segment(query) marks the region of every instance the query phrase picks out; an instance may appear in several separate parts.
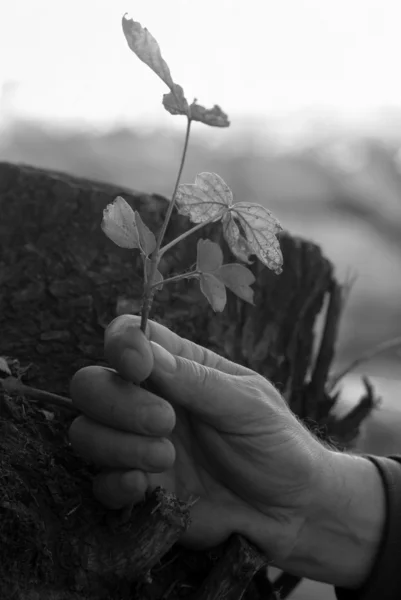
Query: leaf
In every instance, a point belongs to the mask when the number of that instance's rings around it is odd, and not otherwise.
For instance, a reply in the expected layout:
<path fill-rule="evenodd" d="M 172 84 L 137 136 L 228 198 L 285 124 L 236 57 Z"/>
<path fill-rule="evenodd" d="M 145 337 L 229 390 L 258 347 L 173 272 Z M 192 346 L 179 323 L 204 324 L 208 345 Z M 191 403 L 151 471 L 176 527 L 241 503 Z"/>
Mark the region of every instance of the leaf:
<path fill-rule="evenodd" d="M 157 42 L 150 32 L 139 23 L 127 17 L 125 13 L 122 19 L 122 28 L 129 47 L 136 54 L 139 59 L 150 67 L 162 80 L 167 85 L 171 91 L 171 95 L 177 112 L 172 114 L 188 114 L 188 103 L 184 96 L 182 88 L 174 83 L 168 66 L 161 54 L 160 48 Z"/>
<path fill-rule="evenodd" d="M 236 264 L 231 264 L 223 265 L 223 254 L 219 245 L 207 239 L 199 239 L 197 246 L 197 270 L 201 272 L 199 277 L 202 291 L 216 312 L 223 310 L 226 303 L 226 296 L 225 285 L 239 297 L 253 304 L 253 290 L 249 287 L 256 280 L 251 271 L 242 265 Z"/>
<path fill-rule="evenodd" d="M 234 264 L 226 264 L 221 266 L 218 271 L 218 277 L 229 289 L 239 297 L 253 305 L 254 290 L 249 286 L 255 282 L 255 278 L 253 274 L 249 269 L 242 265 L 233 263 Z"/>
<path fill-rule="evenodd" d="M 217 174 L 204 172 L 197 175 L 195 180 L 195 184 L 183 184 L 179 185 L 176 196 L 176 205 L 179 213 L 190 218 L 193 223 L 201 223 L 214 218 L 215 221 L 222 217 L 233 202 L 232 192 L 226 183 Z"/>
<path fill-rule="evenodd" d="M 207 125 L 217 127 L 228 127 L 230 124 L 227 114 L 223 112 L 221 108 L 217 105 L 210 109 L 206 109 L 206 108 L 198 104 L 195 101 L 189 106 L 190 116 L 192 120 L 201 122 Z"/>
<path fill-rule="evenodd" d="M 142 220 L 139 212 L 135 211 L 135 216 L 136 224 L 138 232 L 140 247 L 143 253 L 148 256 L 153 252 L 156 246 L 156 239 L 153 233 L 146 225 Z"/>
<path fill-rule="evenodd" d="M 252 264 L 252 261 L 248 260 L 250 255 L 254 253 L 254 252 L 247 241 L 242 235 L 237 224 L 231 214 L 232 213 L 226 213 L 222 218 L 223 235 L 232 253 L 240 260 L 248 264 Z"/>
<path fill-rule="evenodd" d="M 163 95 L 162 103 L 164 107 L 170 114 L 177 115 L 188 115 L 188 104 L 186 99 L 184 95 L 183 89 L 179 84 L 174 84 L 174 89 L 168 93 Z"/>
<path fill-rule="evenodd" d="M 116 244 L 121 247 L 131 249 L 140 247 L 139 242 L 139 237 L 135 219 L 135 213 L 129 204 L 119 195 L 113 202 L 107 205 L 103 212 L 103 218 L 101 227 L 105 234 Z"/>
<path fill-rule="evenodd" d="M 203 273 L 211 272 L 216 270 L 223 264 L 223 253 L 219 245 L 207 239 L 199 239 L 197 245 L 197 270 Z"/>
<path fill-rule="evenodd" d="M 157 268 L 154 274 L 153 285 L 155 284 L 159 284 L 160 285 L 155 285 L 155 289 L 160 291 L 163 287 L 162 283 L 164 278 L 163 277 L 163 276 Z M 147 256 L 145 259 L 145 264 L 147 279 L 149 279 L 151 270 L 151 261 Z"/>
<path fill-rule="evenodd" d="M 261 262 L 278 274 L 282 272 L 283 258 L 278 240 L 276 234 L 283 230 L 279 222 L 268 209 L 258 204 L 244 202 L 240 202 L 234 205 L 232 213 L 239 221 L 244 231 L 248 243 Z"/>
<path fill-rule="evenodd" d="M 202 273 L 200 276 L 200 288 L 202 292 L 206 297 L 215 312 L 219 312 L 223 311 L 226 303 L 226 292 L 224 283 L 217 278 L 213 275 L 209 273 Z"/>

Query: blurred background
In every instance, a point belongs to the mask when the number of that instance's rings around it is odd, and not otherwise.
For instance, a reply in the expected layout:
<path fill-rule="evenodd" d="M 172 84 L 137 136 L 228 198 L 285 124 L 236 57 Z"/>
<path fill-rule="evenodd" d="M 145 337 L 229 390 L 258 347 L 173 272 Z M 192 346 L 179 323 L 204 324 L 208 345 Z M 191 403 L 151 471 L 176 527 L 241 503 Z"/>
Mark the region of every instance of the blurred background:
<path fill-rule="evenodd" d="M 338 279 L 354 281 L 341 328 L 337 362 L 338 369 L 373 346 L 401 334 L 401 89 L 398 65 L 401 48 L 399 32 L 400 9 L 397 0 L 263 0 L 203 0 L 195 5 L 187 0 L 140 0 L 136 1 L 76 0 L 23 0 L 0 5 L 0 160 L 20 162 L 114 183 L 137 190 L 171 195 L 182 146 L 185 123 L 184 118 L 167 114 L 160 102 L 167 89 L 161 80 L 129 50 L 121 29 L 121 16 L 126 12 L 147 27 L 158 41 L 176 82 L 180 83 L 189 99 L 196 97 L 204 106 L 221 105 L 232 121 L 228 129 L 210 128 L 196 122 L 182 181 L 191 182 L 199 171 L 214 171 L 221 175 L 233 190 L 236 199 L 262 203 L 272 210 L 287 230 L 317 242 L 336 266 Z M 358 369 L 375 377 L 386 390 L 386 402 L 398 407 L 401 373 L 399 352 L 393 348 Z M 348 379 L 354 396 L 358 379 Z"/>
<path fill-rule="evenodd" d="M 341 328 L 336 365 L 339 369 L 377 344 L 401 335 L 401 87 L 399 79 L 401 9 L 398 0 L 246 0 L 205 0 L 195 3 L 183 0 L 108 1 L 104 0 L 22 0 L 0 6 L 0 160 L 50 168 L 143 191 L 171 194 L 182 148 L 185 120 L 166 113 L 160 102 L 166 86 L 129 50 L 121 29 L 121 16 L 126 12 L 150 30 L 159 43 L 176 82 L 183 86 L 187 98 L 209 107 L 217 103 L 228 113 L 232 125 L 226 130 L 195 124 L 182 181 L 192 182 L 197 172 L 213 171 L 224 177 L 237 199 L 261 203 L 273 211 L 287 230 L 315 241 L 336 266 L 339 281 L 354 280 Z M 401 363 L 396 348 L 359 367 L 345 382 L 344 398 L 354 402 L 360 392 L 358 371 L 372 376 L 390 416 L 383 425 L 374 450 L 385 454 L 390 421 L 393 447 L 400 452 Z"/>

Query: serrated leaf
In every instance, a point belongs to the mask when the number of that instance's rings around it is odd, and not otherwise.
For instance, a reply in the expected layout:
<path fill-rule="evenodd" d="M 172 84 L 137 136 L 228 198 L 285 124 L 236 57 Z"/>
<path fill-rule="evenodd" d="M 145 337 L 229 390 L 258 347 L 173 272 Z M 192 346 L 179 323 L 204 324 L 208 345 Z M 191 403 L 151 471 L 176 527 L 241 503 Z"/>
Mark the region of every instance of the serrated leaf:
<path fill-rule="evenodd" d="M 154 274 L 153 285 L 154 285 L 156 290 L 160 290 L 164 287 L 162 283 L 164 278 L 160 271 L 157 268 Z M 147 257 L 145 257 L 145 263 L 146 273 L 147 279 L 149 279 L 151 270 L 151 260 Z"/>
<path fill-rule="evenodd" d="M 201 122 L 207 125 L 217 127 L 228 127 L 230 124 L 227 114 L 217 105 L 210 109 L 206 109 L 206 108 L 198 104 L 195 100 L 189 107 L 190 115 L 191 119 L 195 121 Z"/>
<path fill-rule="evenodd" d="M 221 266 L 223 262 L 223 253 L 219 245 L 208 239 L 199 239 L 197 245 L 197 270 L 203 273 L 213 272 Z"/>
<path fill-rule="evenodd" d="M 263 264 L 278 274 L 282 272 L 283 258 L 279 243 L 276 234 L 283 230 L 279 222 L 268 209 L 258 204 L 244 202 L 240 202 L 235 204 L 231 213 L 232 217 L 238 220 L 245 234 L 248 243 L 252 250 Z"/>
<path fill-rule="evenodd" d="M 129 204 L 120 196 L 119 196 L 103 210 L 103 217 L 101 227 L 107 237 L 120 247 L 133 249 L 139 247 L 139 235 L 135 220 L 135 213 Z"/>
<path fill-rule="evenodd" d="M 194 184 L 181 184 L 178 188 L 176 196 L 176 205 L 179 213 L 190 218 L 193 223 L 201 223 L 214 218 L 216 220 L 222 217 L 232 205 L 233 199 L 231 190 L 221 177 L 214 173 L 209 173 L 205 172 L 197 175 Z"/>
<path fill-rule="evenodd" d="M 224 283 L 217 278 L 213 275 L 209 273 L 205 273 L 200 275 L 200 289 L 207 299 L 215 312 L 219 312 L 223 311 L 226 303 L 226 292 Z"/>
<path fill-rule="evenodd" d="M 248 260 L 250 255 L 254 254 L 254 252 L 247 241 L 242 235 L 238 226 L 231 214 L 232 213 L 227 213 L 223 216 L 222 223 L 223 235 L 232 253 L 240 260 L 248 264 L 252 264 L 252 261 Z"/>
<path fill-rule="evenodd" d="M 162 80 L 167 85 L 171 91 L 171 99 L 168 103 L 171 107 L 174 103 L 177 112 L 172 114 L 188 114 L 188 103 L 184 96 L 182 88 L 174 83 L 168 66 L 161 54 L 160 48 L 157 42 L 150 32 L 139 23 L 129 18 L 125 14 L 122 19 L 122 28 L 129 47 L 136 54 L 139 59 L 150 67 Z"/>
<path fill-rule="evenodd" d="M 135 211 L 135 217 L 137 229 L 138 231 L 139 241 L 141 249 L 146 256 L 149 256 L 154 250 L 156 246 L 156 239 L 153 233 L 146 225 L 142 220 L 139 212 Z"/>
<path fill-rule="evenodd" d="M 252 272 L 243 265 L 232 263 L 234 264 L 226 264 L 221 266 L 216 274 L 221 281 L 234 293 L 239 297 L 253 305 L 254 290 L 249 286 L 255 282 L 255 278 Z"/>

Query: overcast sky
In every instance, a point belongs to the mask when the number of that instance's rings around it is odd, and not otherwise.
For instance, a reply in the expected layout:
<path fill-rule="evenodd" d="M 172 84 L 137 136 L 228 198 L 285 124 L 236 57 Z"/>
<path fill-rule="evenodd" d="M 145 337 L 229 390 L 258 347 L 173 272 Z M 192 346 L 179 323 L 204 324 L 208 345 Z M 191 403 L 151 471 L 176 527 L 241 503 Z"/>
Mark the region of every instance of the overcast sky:
<path fill-rule="evenodd" d="M 400 59 L 401 55 L 401 5 L 399 0 L 230 0 L 67 0 L 20 0 L 0 3 L 0 86 L 9 81 L 18 84 L 11 107 L 3 102 L 3 117 L 7 110 L 52 119 L 83 119 L 88 122 L 149 121 L 166 124 L 175 118 L 165 113 L 160 103 L 165 86 L 128 48 L 121 29 L 121 16 L 126 12 L 147 27 L 158 41 L 175 80 L 182 85 L 188 98 L 196 97 L 205 105 L 220 104 L 231 117 L 281 114 L 306 109 L 312 112 L 330 110 L 355 118 L 367 115 L 382 107 L 401 107 Z"/>

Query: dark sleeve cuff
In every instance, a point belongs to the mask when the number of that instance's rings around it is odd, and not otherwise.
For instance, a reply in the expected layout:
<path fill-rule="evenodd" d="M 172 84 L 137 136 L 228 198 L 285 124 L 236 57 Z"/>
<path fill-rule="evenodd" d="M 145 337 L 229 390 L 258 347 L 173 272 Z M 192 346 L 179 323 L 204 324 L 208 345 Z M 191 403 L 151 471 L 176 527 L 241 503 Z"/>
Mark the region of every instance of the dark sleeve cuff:
<path fill-rule="evenodd" d="M 401 455 L 385 457 L 380 457 L 368 455 L 363 455 L 376 466 L 381 476 L 385 490 L 386 514 L 384 529 L 380 544 L 372 570 L 363 586 L 356 590 L 348 590 L 340 588 L 335 588 L 336 600 L 401 600 Z"/>

